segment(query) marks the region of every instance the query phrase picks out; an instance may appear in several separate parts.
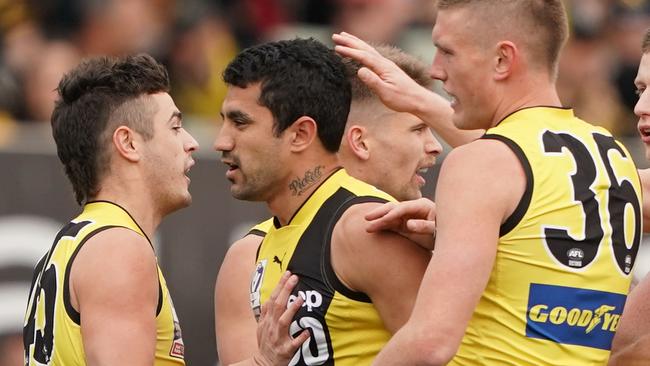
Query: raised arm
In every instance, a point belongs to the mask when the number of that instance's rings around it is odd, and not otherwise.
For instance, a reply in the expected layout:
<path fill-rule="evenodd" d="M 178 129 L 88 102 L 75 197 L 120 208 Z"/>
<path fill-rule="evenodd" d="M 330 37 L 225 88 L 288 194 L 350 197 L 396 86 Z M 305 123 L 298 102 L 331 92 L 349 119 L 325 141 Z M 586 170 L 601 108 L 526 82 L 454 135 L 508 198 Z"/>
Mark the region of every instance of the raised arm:
<path fill-rule="evenodd" d="M 336 51 L 343 56 L 352 58 L 365 66 L 359 70 L 358 77 L 372 89 L 386 106 L 396 111 L 414 114 L 424 121 L 443 139 L 453 147 L 461 145 L 474 140 L 481 136 L 484 131 L 480 130 L 465 131 L 457 129 L 452 123 L 451 118 L 453 111 L 448 101 L 432 91 L 421 86 L 413 80 L 393 62 L 383 57 L 371 46 L 362 40 L 348 33 L 342 32 L 332 36 Z"/>
<path fill-rule="evenodd" d="M 255 268 L 255 262 L 256 252 L 262 240 L 261 236 L 250 234 L 235 242 L 228 250 L 221 265 L 215 286 L 215 326 L 217 349 L 220 362 L 225 365 L 244 360 L 253 356 L 258 349 L 256 335 L 257 324 L 250 305 L 250 287 L 251 275 Z"/>
<path fill-rule="evenodd" d="M 372 207 L 378 207 L 378 203 L 366 203 L 352 206 L 345 212 L 334 229 L 332 240 L 332 263 L 336 274 L 343 283 L 351 289 L 368 295 L 377 309 L 387 329 L 392 333 L 396 332 L 407 320 L 413 306 L 419 285 L 431 255 L 430 251 L 422 248 L 400 235 L 388 231 L 373 233 L 368 233 L 365 229 L 365 213 Z"/>
<path fill-rule="evenodd" d="M 468 323 L 489 279 L 496 254 L 500 225 L 514 210 L 525 189 L 525 178 L 523 170 L 514 154 L 504 145 L 496 141 L 480 140 L 453 150 L 443 164 L 436 192 L 437 228 L 436 248 L 421 285 L 413 312 L 405 326 L 397 332 L 375 361 L 376 365 L 414 364 L 433 365 L 446 364 L 456 353 Z"/>
<path fill-rule="evenodd" d="M 159 297 L 157 267 L 153 249 L 145 238 L 130 230 L 123 228 L 113 228 L 96 234 L 84 244 L 73 263 L 70 276 L 71 305 L 80 313 L 81 334 L 88 365 L 100 366 L 105 365 L 153 365 L 156 342 L 156 311 Z"/>

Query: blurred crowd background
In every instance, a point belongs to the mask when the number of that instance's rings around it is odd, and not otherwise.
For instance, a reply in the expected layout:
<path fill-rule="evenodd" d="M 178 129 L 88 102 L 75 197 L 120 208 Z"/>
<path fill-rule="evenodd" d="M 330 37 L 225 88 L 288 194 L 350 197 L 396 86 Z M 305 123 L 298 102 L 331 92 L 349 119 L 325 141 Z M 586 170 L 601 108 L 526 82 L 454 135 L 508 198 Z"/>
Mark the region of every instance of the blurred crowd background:
<path fill-rule="evenodd" d="M 435 0 L 107 0 L 0 0 L 0 118 L 2 125 L 47 122 L 53 107 L 54 89 L 62 74 L 85 56 L 105 54 L 113 56 L 147 51 L 168 66 L 173 82 L 172 93 L 184 114 L 206 123 L 217 122 L 225 87 L 220 79 L 222 69 L 239 50 L 259 42 L 298 35 L 316 37 L 328 43 L 332 31 L 344 30 L 369 41 L 396 44 L 430 63 L 434 50 L 429 37 L 435 18 Z M 635 134 L 635 120 L 632 111 L 636 98 L 633 81 L 640 56 L 640 39 L 644 29 L 650 25 L 650 2 L 645 0 L 565 0 L 571 19 L 572 37 L 565 50 L 560 70 L 559 85 L 561 97 L 566 105 L 573 106 L 584 119 L 608 127 L 619 136 Z"/>
<path fill-rule="evenodd" d="M 60 225 L 78 211 L 55 155 L 49 127 L 49 117 L 54 105 L 55 89 L 62 75 L 83 58 L 94 55 L 121 55 L 142 52 L 150 53 L 168 67 L 172 82 L 172 95 L 183 114 L 186 125 L 202 145 L 197 166 L 193 171 L 193 205 L 165 221 L 161 227 L 158 254 L 183 325 L 189 365 L 214 365 L 216 361 L 213 333 L 212 293 L 215 276 L 228 245 L 257 220 L 267 215 L 259 205 L 243 203 L 231 198 L 216 154 L 210 147 L 220 121 L 219 112 L 226 89 L 221 80 L 221 71 L 239 51 L 253 44 L 275 39 L 311 36 L 329 44 L 332 31 L 347 31 L 372 42 L 394 44 L 430 63 L 435 52 L 430 36 L 435 16 L 435 0 L 16 0 L 0 0 L 0 366 L 22 364 L 22 316 L 33 265 L 49 246 Z M 641 55 L 640 46 L 645 29 L 650 27 L 650 0 L 565 0 L 570 15 L 571 37 L 561 60 L 558 85 L 563 104 L 574 108 L 582 119 L 607 127 L 627 145 L 640 167 L 648 167 L 638 137 L 633 109 L 637 99 L 633 82 Z M 639 277 L 650 269 L 650 249 L 638 259 Z M 434 184 L 425 186 L 425 195 L 433 198 Z"/>

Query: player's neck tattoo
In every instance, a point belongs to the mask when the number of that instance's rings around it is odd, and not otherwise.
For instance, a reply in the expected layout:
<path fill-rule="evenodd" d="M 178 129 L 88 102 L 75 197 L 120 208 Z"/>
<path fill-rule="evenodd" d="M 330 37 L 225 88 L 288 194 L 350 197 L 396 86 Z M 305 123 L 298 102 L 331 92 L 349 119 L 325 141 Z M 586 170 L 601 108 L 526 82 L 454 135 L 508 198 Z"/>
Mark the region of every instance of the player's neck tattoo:
<path fill-rule="evenodd" d="M 324 166 L 319 165 L 311 170 L 309 170 L 305 173 L 303 178 L 297 178 L 291 181 L 289 185 L 290 190 L 292 191 L 292 195 L 296 196 L 300 196 L 307 190 L 311 187 L 318 183 L 322 177 L 322 171 L 324 170 Z"/>

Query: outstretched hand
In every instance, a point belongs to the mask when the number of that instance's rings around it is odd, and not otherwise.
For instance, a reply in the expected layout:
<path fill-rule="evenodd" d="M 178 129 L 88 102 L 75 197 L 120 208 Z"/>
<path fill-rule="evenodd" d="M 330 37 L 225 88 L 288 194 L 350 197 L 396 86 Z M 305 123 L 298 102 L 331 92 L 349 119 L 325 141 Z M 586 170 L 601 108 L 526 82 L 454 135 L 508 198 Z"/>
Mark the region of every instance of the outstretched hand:
<path fill-rule="evenodd" d="M 430 97 L 434 93 L 418 84 L 393 62 L 383 56 L 369 44 L 353 35 L 343 32 L 337 34 L 333 34 L 332 38 L 336 45 L 334 50 L 341 55 L 355 60 L 364 66 L 358 72 L 358 76 L 381 100 L 387 107 L 396 111 L 417 114 L 418 102 Z"/>
<path fill-rule="evenodd" d="M 383 230 L 388 230 L 393 231 L 408 238 L 423 247 L 432 250 L 435 243 L 436 226 L 435 221 L 436 213 L 435 209 L 436 207 L 435 203 L 428 199 L 424 198 L 414 200 L 401 202 L 389 202 L 368 213 L 364 218 L 369 222 L 366 228 L 366 232 L 377 232 Z"/>
<path fill-rule="evenodd" d="M 287 271 L 283 275 L 267 302 L 262 305 L 260 318 L 258 323 L 257 336 L 259 351 L 253 358 L 255 365 L 272 366 L 288 365 L 297 350 L 310 336 L 309 330 L 304 330 L 293 339 L 288 331 L 293 318 L 304 302 L 303 298 L 299 296 L 291 304 L 287 305 L 291 292 L 298 282 L 298 277 Z"/>

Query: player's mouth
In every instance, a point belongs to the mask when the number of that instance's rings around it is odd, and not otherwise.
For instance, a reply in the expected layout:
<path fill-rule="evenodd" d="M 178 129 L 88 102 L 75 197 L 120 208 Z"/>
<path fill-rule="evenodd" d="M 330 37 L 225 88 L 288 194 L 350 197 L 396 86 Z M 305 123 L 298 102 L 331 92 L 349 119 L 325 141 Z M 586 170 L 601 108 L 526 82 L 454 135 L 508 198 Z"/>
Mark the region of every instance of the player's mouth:
<path fill-rule="evenodd" d="M 450 106 L 451 106 L 453 110 L 458 104 L 458 100 L 456 96 L 447 90 L 443 88 L 443 89 L 445 92 L 449 97 Z"/>
<path fill-rule="evenodd" d="M 188 184 L 192 181 L 191 180 L 189 177 L 189 173 L 192 167 L 195 165 L 195 161 L 192 159 L 191 158 L 186 167 L 184 171 L 186 180 L 187 180 Z"/>
<path fill-rule="evenodd" d="M 426 184 L 426 180 L 423 176 L 428 172 L 429 168 L 428 166 L 424 166 L 426 167 L 422 167 L 417 170 L 415 176 L 418 183 L 420 187 L 424 186 Z"/>
<path fill-rule="evenodd" d="M 226 176 L 228 179 L 232 179 L 233 175 L 239 170 L 239 165 L 232 161 L 224 160 L 222 160 L 222 164 L 223 162 L 228 168 L 228 170 L 226 172 Z"/>
<path fill-rule="evenodd" d="M 640 134 L 642 141 L 647 144 L 650 143 L 650 125 L 643 125 L 639 124 L 638 126 L 638 130 Z"/>

